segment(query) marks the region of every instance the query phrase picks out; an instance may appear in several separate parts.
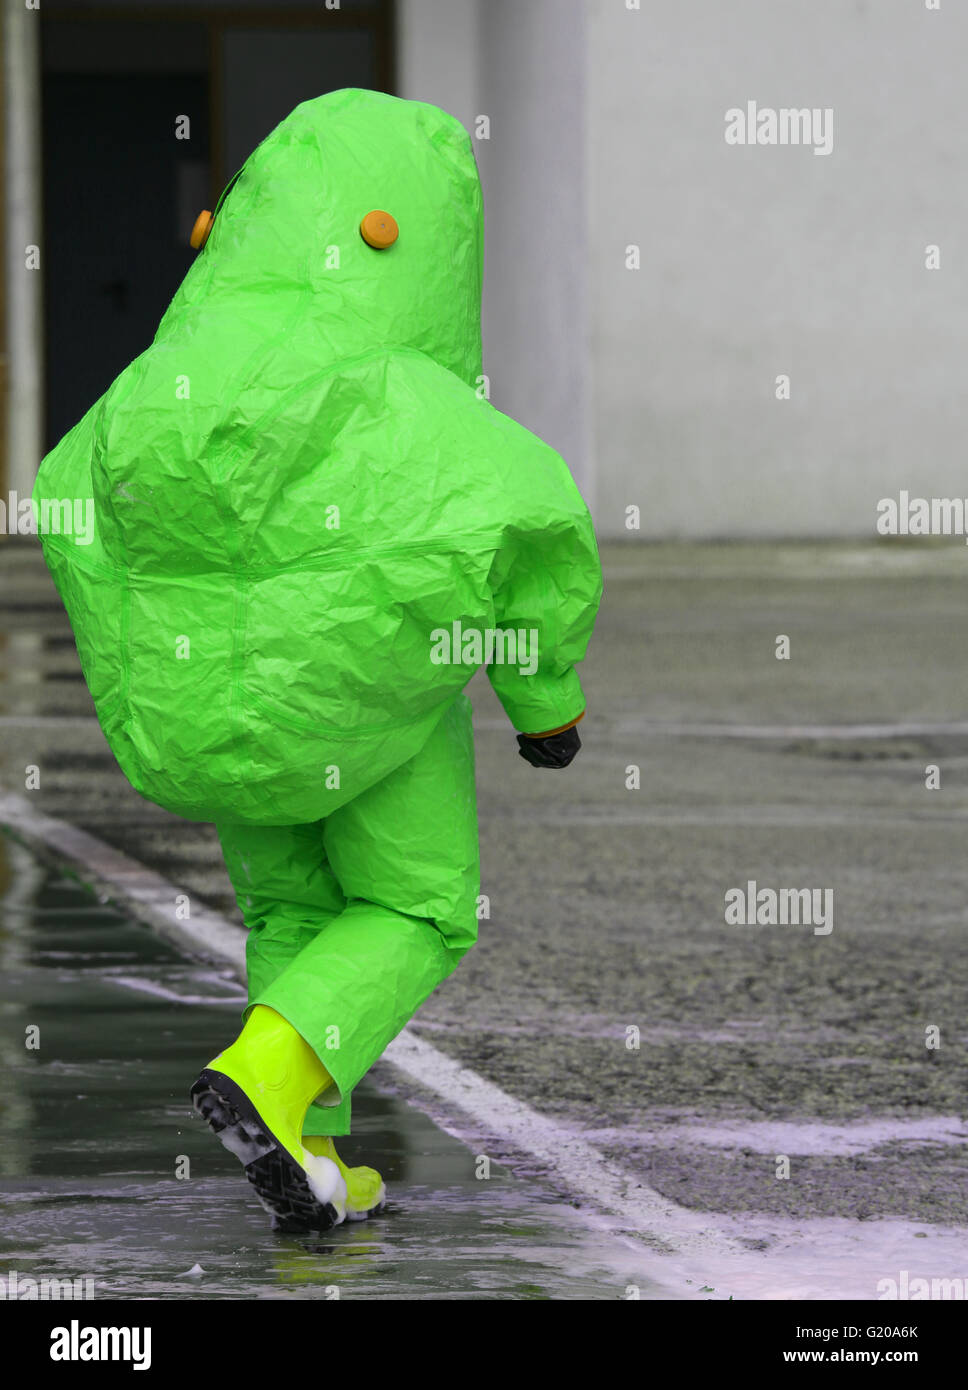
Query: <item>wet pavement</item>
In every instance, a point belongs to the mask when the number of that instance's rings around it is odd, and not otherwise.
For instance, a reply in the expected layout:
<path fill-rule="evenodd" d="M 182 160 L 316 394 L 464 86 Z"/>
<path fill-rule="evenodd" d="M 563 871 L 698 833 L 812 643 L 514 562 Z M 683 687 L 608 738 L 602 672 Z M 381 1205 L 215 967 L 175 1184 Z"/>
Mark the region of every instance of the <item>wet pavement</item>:
<path fill-rule="evenodd" d="M 25 850 L 0 837 L 0 991 L 4 1084 L 0 1115 L 0 1279 L 80 1279 L 85 1295 L 97 1298 L 625 1299 L 630 1282 L 644 1299 L 657 1293 L 635 1255 L 604 1242 L 577 1219 L 574 1211 L 496 1166 L 479 1179 L 477 1157 L 414 1109 L 364 1083 L 357 1095 L 356 1134 L 341 1146 L 345 1158 L 376 1164 L 387 1180 L 391 1205 L 383 1216 L 318 1237 L 275 1236 L 237 1164 L 190 1113 L 186 1092 L 195 1073 L 232 1035 L 243 998 L 231 972 L 188 962 L 146 930 L 92 899 L 77 883 L 39 865 Z"/>
<path fill-rule="evenodd" d="M 602 1151 L 629 1173 L 690 1212 L 709 1212 L 752 1244 L 789 1251 L 801 1284 L 777 1273 L 746 1286 L 753 1297 L 809 1284 L 813 1296 L 866 1296 L 928 1242 L 968 1275 L 968 974 L 963 963 L 968 894 L 968 623 L 964 545 L 757 545 L 605 546 L 606 602 L 583 676 L 588 702 L 583 753 L 565 773 L 539 773 L 517 758 L 512 733 L 484 681 L 473 681 L 484 885 L 491 907 L 478 947 L 419 1013 L 413 1032 Z M 238 919 L 211 827 L 184 823 L 141 800 L 122 780 L 99 733 L 61 606 L 32 544 L 0 544 L 0 789 L 29 795 L 41 811 L 72 821 L 162 873 L 187 894 Z M 727 926 L 723 893 L 753 878 L 762 886 L 832 889 L 835 921 L 829 936 L 792 926 Z M 537 1184 L 546 1175 L 497 1140 L 486 1152 Z M 405 1086 L 392 1098 L 379 1068 L 373 1098 L 405 1103 Z M 791 660 L 775 659 L 777 635 L 791 637 Z M 926 786 L 927 768 L 939 768 L 940 788 Z"/>

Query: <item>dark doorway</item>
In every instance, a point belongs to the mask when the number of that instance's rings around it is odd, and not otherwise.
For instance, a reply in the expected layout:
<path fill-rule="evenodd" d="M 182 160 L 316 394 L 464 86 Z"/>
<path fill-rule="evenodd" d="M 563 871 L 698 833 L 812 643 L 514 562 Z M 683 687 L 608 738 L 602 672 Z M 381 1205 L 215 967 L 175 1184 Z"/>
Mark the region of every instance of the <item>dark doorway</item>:
<path fill-rule="evenodd" d="M 45 292 L 47 449 L 72 427 L 126 366 L 151 344 L 159 321 L 194 257 L 187 241 L 199 210 L 213 207 L 222 186 L 264 136 L 300 101 L 346 85 L 392 90 L 392 0 L 345 0 L 334 10 L 312 0 L 283 3 L 202 3 L 166 17 L 158 4 L 117 3 L 116 13 L 46 0 L 43 11 L 43 119 L 44 231 L 41 250 Z M 189 117 L 190 139 L 177 139 L 176 121 Z"/>
<path fill-rule="evenodd" d="M 44 78 L 45 317 L 47 352 L 47 448 L 83 415 L 122 369 L 151 343 L 160 319 L 194 256 L 187 242 L 194 216 L 208 200 L 208 77 L 197 73 L 80 74 L 52 73 Z M 191 139 L 176 140 L 176 117 L 189 117 Z"/>

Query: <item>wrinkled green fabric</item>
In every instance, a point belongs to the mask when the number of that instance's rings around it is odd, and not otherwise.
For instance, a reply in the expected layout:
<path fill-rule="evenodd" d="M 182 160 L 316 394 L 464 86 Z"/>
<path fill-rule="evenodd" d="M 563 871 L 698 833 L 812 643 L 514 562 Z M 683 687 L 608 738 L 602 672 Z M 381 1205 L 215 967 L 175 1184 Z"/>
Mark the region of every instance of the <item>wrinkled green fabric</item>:
<path fill-rule="evenodd" d="M 309 1110 L 304 1132 L 337 1135 L 349 1133 L 352 1089 L 423 1002 L 476 942 L 479 869 L 470 701 L 463 694 L 453 703 L 416 756 L 320 823 L 287 827 L 218 825 L 220 840 L 246 926 L 249 1005 L 265 1004 L 283 1015 L 316 1051 L 337 1085 Z"/>
<path fill-rule="evenodd" d="M 95 498 L 95 540 L 86 547 L 52 534 L 42 542 L 74 627 L 80 658 L 106 737 L 127 778 L 142 794 L 190 820 L 288 824 L 320 820 L 415 754 L 476 667 L 430 661 L 430 633 L 459 622 L 465 631 L 502 627 L 538 631 L 539 666 L 531 676 L 508 664 L 492 664 L 489 676 L 515 728 L 543 733 L 580 715 L 584 702 L 574 664 L 583 657 L 600 595 L 600 570 L 590 517 L 564 462 L 551 448 L 481 399 L 482 206 L 471 141 L 457 121 L 435 108 L 367 91 L 343 90 L 300 105 L 255 149 L 218 210 L 211 235 L 174 297 L 153 341 L 43 462 L 34 499 Z M 358 223 L 374 207 L 392 213 L 400 239 L 382 252 L 362 241 Z"/>
<path fill-rule="evenodd" d="M 469 702 L 461 692 L 485 656 L 454 642 L 469 661 L 432 659 L 439 633 L 535 632 L 538 664 L 493 660 L 487 673 L 515 729 L 540 734 L 574 721 L 585 707 L 575 665 L 584 655 L 602 588 L 592 522 L 564 462 L 553 450 L 486 402 L 481 365 L 482 206 L 470 138 L 445 112 L 376 93 L 347 89 L 299 106 L 254 152 L 219 203 L 210 237 L 172 301 L 153 342 L 43 461 L 34 500 L 95 499 L 95 539 L 83 547 L 66 535 L 43 535 L 44 552 L 65 603 L 102 728 L 125 775 L 140 793 L 186 818 L 215 822 L 248 933 L 249 999 L 280 1011 L 318 1052 L 336 1084 L 311 1110 L 307 1132 L 345 1133 L 355 1083 L 476 939 L 479 880 Z M 375 208 L 391 213 L 401 229 L 395 245 L 376 251 L 359 236 L 360 219 Z"/>

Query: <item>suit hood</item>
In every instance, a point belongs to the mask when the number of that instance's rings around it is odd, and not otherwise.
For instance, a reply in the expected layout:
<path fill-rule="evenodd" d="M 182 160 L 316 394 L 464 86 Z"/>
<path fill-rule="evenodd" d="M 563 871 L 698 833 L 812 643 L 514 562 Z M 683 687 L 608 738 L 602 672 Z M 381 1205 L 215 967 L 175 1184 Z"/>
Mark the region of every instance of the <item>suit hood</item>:
<path fill-rule="evenodd" d="M 362 89 L 344 89 L 301 104 L 255 149 L 219 201 L 210 235 L 159 326 L 156 343 L 183 326 L 190 310 L 213 320 L 228 314 L 243 337 L 265 324 L 268 299 L 276 324 L 298 319 L 301 336 L 310 335 L 321 365 L 379 347 L 418 349 L 473 387 L 482 371 L 480 313 L 483 266 L 483 221 L 480 183 L 470 138 L 457 120 L 433 106 Z M 360 235 L 360 221 L 374 209 L 389 212 L 399 225 L 399 238 L 387 249 L 374 249 Z"/>

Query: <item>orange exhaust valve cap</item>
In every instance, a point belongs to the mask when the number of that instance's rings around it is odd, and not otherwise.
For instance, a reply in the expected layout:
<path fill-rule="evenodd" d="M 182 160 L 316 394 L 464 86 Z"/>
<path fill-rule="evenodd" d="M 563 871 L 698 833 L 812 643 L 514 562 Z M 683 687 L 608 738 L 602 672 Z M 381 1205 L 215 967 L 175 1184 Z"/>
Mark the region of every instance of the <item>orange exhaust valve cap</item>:
<path fill-rule="evenodd" d="M 190 246 L 196 250 L 201 250 L 204 246 L 212 228 L 213 220 L 213 214 L 208 210 L 204 210 L 199 213 L 190 236 Z"/>
<path fill-rule="evenodd" d="M 373 210 L 366 214 L 360 225 L 360 231 L 365 243 L 376 249 L 386 249 L 396 241 L 399 235 L 398 225 L 393 216 L 383 210 Z"/>

